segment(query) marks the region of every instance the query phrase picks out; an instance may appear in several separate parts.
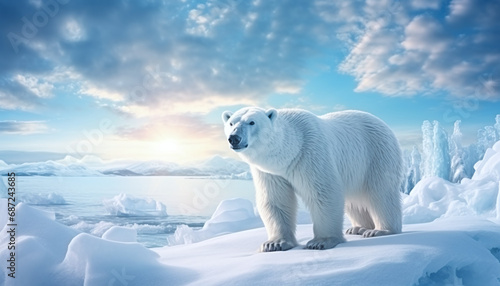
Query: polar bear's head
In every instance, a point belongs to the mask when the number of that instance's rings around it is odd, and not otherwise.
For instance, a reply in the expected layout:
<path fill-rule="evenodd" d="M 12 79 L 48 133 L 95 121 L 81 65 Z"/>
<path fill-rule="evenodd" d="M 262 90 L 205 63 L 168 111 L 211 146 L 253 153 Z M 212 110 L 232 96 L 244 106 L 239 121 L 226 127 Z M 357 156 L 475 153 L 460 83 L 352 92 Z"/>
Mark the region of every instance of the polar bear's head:
<path fill-rule="evenodd" d="M 234 113 L 227 111 L 223 112 L 222 117 L 224 124 L 224 129 L 226 137 L 229 143 L 230 148 L 237 152 L 242 152 L 254 149 L 259 146 L 265 146 L 270 136 L 273 129 L 273 124 L 278 114 L 277 110 L 273 109 L 266 110 L 254 107 L 247 107 L 239 110 Z"/>

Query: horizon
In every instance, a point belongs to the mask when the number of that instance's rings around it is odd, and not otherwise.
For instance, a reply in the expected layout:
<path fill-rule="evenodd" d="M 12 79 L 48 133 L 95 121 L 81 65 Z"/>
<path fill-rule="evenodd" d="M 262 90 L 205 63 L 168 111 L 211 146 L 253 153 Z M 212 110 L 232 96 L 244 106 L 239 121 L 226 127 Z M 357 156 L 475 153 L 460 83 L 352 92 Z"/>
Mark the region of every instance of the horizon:
<path fill-rule="evenodd" d="M 234 159 L 241 161 L 241 160 L 235 153 L 231 153 L 228 155 L 215 153 L 201 158 L 197 158 L 187 161 L 176 161 L 165 159 L 143 159 L 122 157 L 120 158 L 108 158 L 97 153 L 81 153 L 75 152 L 71 153 L 36 151 L 26 151 L 0 150 L 0 160 L 8 164 L 14 164 L 33 163 L 51 161 L 59 161 L 63 160 L 68 156 L 80 161 L 82 161 L 85 157 L 90 158 L 95 157 L 107 163 L 121 162 L 140 162 L 159 161 L 167 163 L 175 163 L 181 166 L 188 166 L 205 162 L 217 157 Z M 470 135 L 472 134 L 463 134 L 463 123 L 461 122 L 459 126 L 462 134 L 462 139 L 465 138 L 462 142 L 465 148 L 466 147 L 476 143 L 477 138 Z M 420 133 L 419 138 L 414 144 L 411 143 L 406 146 L 400 144 L 403 151 L 411 151 L 415 146 L 419 152 L 422 152 L 422 133 Z M 449 130 L 441 126 L 450 139 L 454 129 Z M 487 126 L 492 126 L 495 124 L 489 124 L 480 128 L 473 133 L 477 134 L 479 130 L 483 130 Z M 92 142 L 93 138 L 87 138 L 84 141 Z M 431 124 L 434 121 L 430 120 Z"/>
<path fill-rule="evenodd" d="M 361 1 L 328 2 L 319 0 L 302 3 L 263 1 L 228 3 L 217 1 L 182 1 L 167 3 L 160 2 L 34 1 L 0 3 L 0 127 L 0 154 L 19 162 L 64 155 L 95 155 L 105 160 L 156 160 L 183 163 L 204 160 L 214 156 L 238 158 L 227 146 L 220 115 L 225 110 L 235 110 L 248 105 L 281 108 L 302 108 L 319 115 L 328 112 L 353 109 L 369 112 L 384 120 L 395 133 L 404 150 L 422 143 L 421 127 L 424 120 L 437 121 L 451 135 L 455 120 L 461 120 L 464 145 L 474 143 L 478 129 L 495 124 L 495 116 L 500 113 L 500 55 L 498 17 L 500 13 L 500 3 L 493 1 L 384 1 L 376 3 Z"/>

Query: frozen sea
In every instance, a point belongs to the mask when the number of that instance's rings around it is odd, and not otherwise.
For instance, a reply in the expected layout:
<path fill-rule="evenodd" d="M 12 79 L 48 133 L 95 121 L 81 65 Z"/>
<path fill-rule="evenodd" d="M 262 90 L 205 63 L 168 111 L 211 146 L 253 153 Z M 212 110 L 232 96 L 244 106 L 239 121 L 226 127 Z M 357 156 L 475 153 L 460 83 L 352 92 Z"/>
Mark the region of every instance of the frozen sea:
<path fill-rule="evenodd" d="M 17 202 L 24 202 L 37 208 L 55 213 L 57 221 L 78 230 L 100 237 L 107 230 L 114 226 L 130 227 L 136 229 L 138 242 L 148 247 L 159 247 L 167 245 L 167 236 L 173 234 L 179 225 L 186 225 L 195 230 L 201 228 L 214 212 L 221 201 L 232 198 L 244 198 L 254 202 L 255 196 L 252 180 L 234 180 L 186 177 L 154 176 L 123 177 L 119 176 L 93 177 L 55 177 L 33 176 L 16 176 L 16 182 L 17 186 L 16 193 Z M 5 183 L 7 178 L 3 177 Z"/>

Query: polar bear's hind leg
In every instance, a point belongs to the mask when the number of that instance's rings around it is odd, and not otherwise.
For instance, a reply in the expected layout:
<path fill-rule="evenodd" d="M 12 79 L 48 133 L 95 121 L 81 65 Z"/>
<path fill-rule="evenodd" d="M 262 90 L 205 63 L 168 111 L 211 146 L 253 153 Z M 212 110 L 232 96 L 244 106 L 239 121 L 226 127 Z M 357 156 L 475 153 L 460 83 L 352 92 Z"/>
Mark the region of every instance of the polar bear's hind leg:
<path fill-rule="evenodd" d="M 369 213 L 365 207 L 359 206 L 352 204 L 348 203 L 345 207 L 346 212 L 351 222 L 352 227 L 348 229 L 345 233 L 347 234 L 360 235 L 364 234 L 365 231 L 374 229 L 375 227 L 374 223 Z"/>

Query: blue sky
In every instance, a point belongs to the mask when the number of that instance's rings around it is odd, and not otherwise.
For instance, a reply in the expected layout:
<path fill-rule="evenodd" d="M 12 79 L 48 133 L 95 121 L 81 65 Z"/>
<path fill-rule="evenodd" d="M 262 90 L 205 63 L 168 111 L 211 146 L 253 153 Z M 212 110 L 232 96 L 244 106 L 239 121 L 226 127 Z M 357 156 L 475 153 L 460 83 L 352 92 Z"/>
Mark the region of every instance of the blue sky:
<path fill-rule="evenodd" d="M 480 127 L 494 124 L 495 115 L 500 113 L 500 27 L 497 23 L 500 13 L 500 2 L 464 0 L 454 1 L 262 1 L 79 1 L 75 0 L 25 1 L 2 1 L 0 8 L 0 150 L 50 152 L 75 155 L 96 154 L 105 159 L 128 158 L 144 160 L 191 161 L 219 154 L 232 156 L 225 141 L 220 116 L 221 112 L 249 105 L 280 108 L 295 107 L 307 109 L 317 114 L 348 109 L 364 110 L 379 116 L 393 128 L 404 148 L 421 142 L 420 128 L 423 120 L 438 120 L 450 131 L 455 120 L 461 120 L 464 137 L 471 143 Z M 18 160 L 33 161 L 35 154 L 31 153 Z"/>

